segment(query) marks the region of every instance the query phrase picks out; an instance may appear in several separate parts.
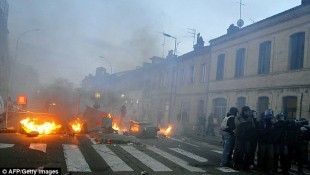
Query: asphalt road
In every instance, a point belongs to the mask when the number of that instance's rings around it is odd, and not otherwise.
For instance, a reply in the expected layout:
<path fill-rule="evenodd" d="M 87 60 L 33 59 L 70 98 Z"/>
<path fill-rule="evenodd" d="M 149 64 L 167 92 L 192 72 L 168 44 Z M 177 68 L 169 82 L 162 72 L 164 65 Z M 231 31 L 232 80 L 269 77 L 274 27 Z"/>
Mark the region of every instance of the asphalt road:
<path fill-rule="evenodd" d="M 110 174 L 130 175 L 133 174 L 157 174 L 161 175 L 168 174 L 176 175 L 183 174 L 209 174 L 213 175 L 222 174 L 260 174 L 256 172 L 237 172 L 228 168 L 220 168 L 219 165 L 222 150 L 220 146 L 212 145 L 202 141 L 194 140 L 184 137 L 172 138 L 160 137 L 152 139 L 138 139 L 137 137 L 114 134 L 97 133 L 83 134 L 72 136 L 60 134 L 50 135 L 46 135 L 35 137 L 28 137 L 22 134 L 16 134 L 0 133 L 0 168 L 53 168 L 61 168 L 61 174 L 65 174 L 69 172 L 73 174 L 91 174 L 95 175 Z"/>

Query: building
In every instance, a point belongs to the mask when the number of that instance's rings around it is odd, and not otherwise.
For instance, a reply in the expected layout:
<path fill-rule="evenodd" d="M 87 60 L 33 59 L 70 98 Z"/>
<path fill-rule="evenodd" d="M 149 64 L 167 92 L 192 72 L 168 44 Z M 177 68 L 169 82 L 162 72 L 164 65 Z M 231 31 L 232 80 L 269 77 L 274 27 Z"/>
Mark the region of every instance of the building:
<path fill-rule="evenodd" d="M 306 118 L 310 120 L 310 28 L 310 8 L 309 1 L 302 1 L 301 5 L 242 28 L 231 25 L 225 35 L 212 39 L 209 46 L 205 46 L 201 37 L 193 51 L 177 57 L 163 59 L 158 57 L 151 58 L 152 63 L 145 63 L 142 68 L 111 75 L 111 85 L 118 93 L 123 95 L 124 99 L 123 103 L 136 103 L 137 114 L 145 114 L 150 121 L 156 122 L 159 115 L 163 116 L 164 123 L 176 123 L 176 116 L 181 111 L 185 111 L 188 115 L 188 129 L 194 128 L 197 123 L 198 116 L 202 113 L 214 113 L 219 122 L 233 105 L 241 109 L 244 104 L 260 113 L 269 108 L 273 109 L 275 113 L 283 112 L 287 114 L 290 119 Z"/>
<path fill-rule="evenodd" d="M 309 3 L 305 3 L 299 6 L 270 17 L 258 22 L 222 36 L 214 39 L 210 41 L 211 55 L 211 61 L 208 94 L 208 109 L 212 109 L 219 118 L 223 117 L 231 106 L 236 106 L 240 109 L 242 106 L 246 105 L 260 113 L 269 108 L 273 109 L 276 113 L 283 112 L 287 114 L 290 119 L 298 119 L 302 117 L 310 119 L 310 75 L 310 7 Z"/>
<path fill-rule="evenodd" d="M 9 5 L 8 4 L 6 0 L 0 0 L 0 113 L 1 115 L 4 111 L 4 102 L 6 98 L 8 87 L 9 67 L 9 61 L 8 42 L 8 35 L 9 33 L 7 24 L 8 18 Z"/>

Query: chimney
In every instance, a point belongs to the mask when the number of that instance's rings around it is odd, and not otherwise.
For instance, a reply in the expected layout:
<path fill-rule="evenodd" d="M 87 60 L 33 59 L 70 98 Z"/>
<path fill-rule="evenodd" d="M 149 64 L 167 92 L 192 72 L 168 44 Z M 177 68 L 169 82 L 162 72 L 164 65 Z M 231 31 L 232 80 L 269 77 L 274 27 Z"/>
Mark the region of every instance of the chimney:
<path fill-rule="evenodd" d="M 227 34 L 230 34 L 235 32 L 239 30 L 239 27 L 238 27 L 233 24 L 231 24 L 227 30 Z"/>

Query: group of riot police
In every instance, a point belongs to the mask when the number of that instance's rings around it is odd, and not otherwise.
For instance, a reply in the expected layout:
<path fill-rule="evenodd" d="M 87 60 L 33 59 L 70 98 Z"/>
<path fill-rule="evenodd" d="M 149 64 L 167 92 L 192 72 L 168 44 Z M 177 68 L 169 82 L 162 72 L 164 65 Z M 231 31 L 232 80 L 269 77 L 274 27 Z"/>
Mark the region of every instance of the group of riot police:
<path fill-rule="evenodd" d="M 297 170 L 297 174 L 304 174 L 303 167 L 308 161 L 308 143 L 310 139 L 310 127 L 307 120 L 303 118 L 296 120 L 289 120 L 285 113 L 274 114 L 272 109 L 268 109 L 264 112 L 260 114 L 246 106 L 243 106 L 240 113 L 236 107 L 231 107 L 228 113 L 227 112 L 225 123 L 226 127 L 222 128 L 222 137 L 224 141 L 223 147 L 224 147 L 220 166 L 225 167 L 231 167 L 236 170 L 242 169 L 246 171 L 251 170 L 261 172 L 268 174 L 273 174 L 277 173 L 284 174 L 290 174 L 291 167 L 292 163 L 296 163 L 298 168 Z M 255 164 L 255 158 L 257 155 L 257 161 Z"/>

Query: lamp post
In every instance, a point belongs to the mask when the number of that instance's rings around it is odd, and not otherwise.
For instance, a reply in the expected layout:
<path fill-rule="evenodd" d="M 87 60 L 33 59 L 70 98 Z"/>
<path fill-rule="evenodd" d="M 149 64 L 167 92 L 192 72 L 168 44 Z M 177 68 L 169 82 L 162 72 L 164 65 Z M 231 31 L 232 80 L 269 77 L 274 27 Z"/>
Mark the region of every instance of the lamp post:
<path fill-rule="evenodd" d="M 101 58 L 102 58 L 108 62 L 110 67 L 110 72 L 112 75 L 112 66 L 110 61 L 106 58 L 102 56 L 98 56 Z"/>
<path fill-rule="evenodd" d="M 20 39 L 26 34 L 30 32 L 37 31 L 41 30 L 39 29 L 31 29 L 29 30 L 28 30 L 20 34 L 17 40 L 16 44 L 15 53 L 15 58 L 14 56 L 16 62 L 17 59 L 17 52 L 19 44 Z"/>
<path fill-rule="evenodd" d="M 172 38 L 175 40 L 175 45 L 174 52 L 174 56 L 176 56 L 177 44 L 177 38 L 173 36 L 166 33 L 163 33 L 164 36 Z"/>
<path fill-rule="evenodd" d="M 10 69 L 9 72 L 9 79 L 7 92 L 6 103 L 6 115 L 5 128 L 7 128 L 8 120 L 9 107 L 9 103 L 11 103 L 11 99 L 9 95 L 9 90 L 11 87 L 11 73 L 12 75 L 11 71 L 11 67 Z M 16 46 L 15 50 L 14 61 L 18 60 L 17 59 L 17 52 L 20 39 L 26 34 L 33 31 L 38 31 L 41 29 L 32 29 L 25 31 L 19 35 L 19 36 L 16 42 Z"/>

